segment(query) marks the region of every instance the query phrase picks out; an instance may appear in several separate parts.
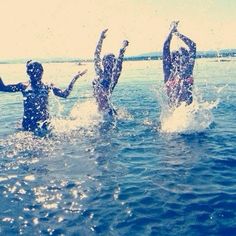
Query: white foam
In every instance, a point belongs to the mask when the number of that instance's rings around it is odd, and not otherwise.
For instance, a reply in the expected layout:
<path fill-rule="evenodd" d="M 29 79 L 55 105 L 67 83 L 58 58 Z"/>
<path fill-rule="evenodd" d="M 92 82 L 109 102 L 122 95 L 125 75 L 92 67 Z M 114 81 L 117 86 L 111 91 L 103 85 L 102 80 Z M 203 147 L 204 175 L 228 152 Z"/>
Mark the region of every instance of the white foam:
<path fill-rule="evenodd" d="M 66 118 L 58 118 L 54 117 L 51 121 L 51 125 L 54 133 L 67 133 L 71 131 L 75 130 L 79 128 L 90 128 L 95 126 L 99 124 L 99 123 L 102 119 L 102 115 L 98 112 L 97 103 L 93 100 L 88 100 L 88 101 L 81 103 L 77 103 L 72 109 L 68 117 Z"/>
<path fill-rule="evenodd" d="M 189 105 L 183 103 L 175 109 L 171 109 L 168 107 L 166 99 L 161 99 L 161 113 L 160 117 L 161 125 L 161 132 L 168 133 L 190 133 L 201 132 L 207 129 L 213 121 L 213 117 L 212 110 L 214 108 L 218 105 L 219 101 L 215 101 L 211 102 L 202 101 L 201 95 L 198 90 L 194 92 L 193 102 Z"/>
<path fill-rule="evenodd" d="M 25 176 L 24 179 L 24 180 L 29 181 L 34 181 L 35 180 L 35 176 L 33 175 L 27 175 L 29 176 Z"/>

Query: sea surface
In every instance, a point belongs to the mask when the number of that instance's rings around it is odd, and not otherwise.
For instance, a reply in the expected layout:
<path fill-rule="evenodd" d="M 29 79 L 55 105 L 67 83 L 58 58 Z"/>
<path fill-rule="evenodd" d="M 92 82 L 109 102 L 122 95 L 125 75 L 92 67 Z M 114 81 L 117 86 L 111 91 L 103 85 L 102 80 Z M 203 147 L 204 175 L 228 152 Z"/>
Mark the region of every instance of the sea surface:
<path fill-rule="evenodd" d="M 194 74 L 195 81 L 194 102 L 190 107 L 182 106 L 171 112 L 167 110 L 163 88 L 163 77 L 161 61 L 124 62 L 122 74 L 112 97 L 112 101 L 118 112 L 118 118 L 111 122 L 104 119 L 97 111 L 92 96 L 91 82 L 95 75 L 92 63 L 77 65 L 73 63 L 44 64 L 44 83 L 52 83 L 61 88 L 65 88 L 77 71 L 87 68 L 88 72 L 84 77 L 80 78 L 68 99 L 57 98 L 50 93 L 50 107 L 52 132 L 43 138 L 21 130 L 21 121 L 23 109 L 23 98 L 21 93 L 0 93 L 0 231 L 0 235 L 71 235 L 78 236 L 109 235 L 113 236 L 124 235 L 176 235 L 223 235 L 232 236 L 236 234 L 236 60 L 221 62 L 214 59 L 197 59 Z M 28 81 L 24 64 L 1 64 L 0 75 L 6 84 Z"/>

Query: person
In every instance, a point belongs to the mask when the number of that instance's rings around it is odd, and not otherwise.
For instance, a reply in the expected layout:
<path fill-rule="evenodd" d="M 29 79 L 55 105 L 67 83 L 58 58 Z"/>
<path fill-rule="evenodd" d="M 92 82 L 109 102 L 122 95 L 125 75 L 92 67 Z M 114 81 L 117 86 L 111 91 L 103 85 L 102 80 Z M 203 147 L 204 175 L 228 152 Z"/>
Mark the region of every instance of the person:
<path fill-rule="evenodd" d="M 49 91 L 52 90 L 54 94 L 59 97 L 66 98 L 69 96 L 77 79 L 85 74 L 86 70 L 82 72 L 78 72 L 74 77 L 67 88 L 64 90 L 59 89 L 52 84 L 51 85 L 47 85 L 42 82 L 43 71 L 43 67 L 41 63 L 29 60 L 26 65 L 27 71 L 29 78 L 29 82 L 23 83 L 5 85 L 0 77 L 0 91 L 7 92 L 22 92 L 23 96 L 24 112 L 22 124 L 24 130 L 36 132 L 42 130 L 48 130 L 49 118 L 50 118 L 48 108 L 48 103 Z"/>
<path fill-rule="evenodd" d="M 193 70 L 195 62 L 196 56 L 196 43 L 187 37 L 180 33 L 177 29 L 179 21 L 174 21 L 171 25 L 171 29 L 166 40 L 165 39 L 163 50 L 163 60 L 164 80 L 170 107 L 177 107 L 184 102 L 188 105 L 192 103 L 193 99 L 192 91 L 193 87 Z M 170 52 L 170 45 L 173 35 L 175 35 L 185 43 L 188 47 L 188 49 L 184 48 L 185 47 L 180 47 L 178 51 Z"/>
<path fill-rule="evenodd" d="M 122 69 L 122 65 L 125 51 L 129 43 L 126 39 L 125 41 L 124 39 L 122 48 L 120 49 L 118 58 L 115 58 L 115 55 L 110 53 L 105 55 L 102 60 L 100 56 L 103 42 L 106 36 L 107 28 L 101 34 L 100 38 L 97 45 L 94 56 L 94 61 L 96 76 L 92 83 L 94 96 L 96 100 L 98 106 L 98 110 L 104 114 L 108 114 L 110 116 L 116 115 L 116 112 L 111 103 L 111 95 L 114 89 L 118 82 Z"/>

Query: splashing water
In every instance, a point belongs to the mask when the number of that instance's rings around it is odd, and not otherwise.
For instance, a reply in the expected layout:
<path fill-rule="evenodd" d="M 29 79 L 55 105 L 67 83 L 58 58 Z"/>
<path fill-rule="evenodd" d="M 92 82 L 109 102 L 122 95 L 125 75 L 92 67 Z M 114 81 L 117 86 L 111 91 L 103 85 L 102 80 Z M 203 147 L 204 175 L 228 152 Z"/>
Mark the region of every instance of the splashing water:
<path fill-rule="evenodd" d="M 167 100 L 164 89 L 158 94 L 160 98 L 161 112 L 160 118 L 161 126 L 161 132 L 168 133 L 190 133 L 201 132 L 205 130 L 210 126 L 213 121 L 213 117 L 212 110 L 214 108 L 219 104 L 219 100 L 211 102 L 203 101 L 200 93 L 196 88 L 193 94 L 194 100 L 190 105 L 183 103 L 176 108 L 172 109 L 169 108 Z"/>
<path fill-rule="evenodd" d="M 51 121 L 52 132 L 57 134 L 64 133 L 68 133 L 72 131 L 76 130 L 80 128 L 89 129 L 93 128 L 99 124 L 102 120 L 102 116 L 98 111 L 97 107 L 96 102 L 92 100 L 89 100 L 82 103 L 77 103 L 72 109 L 68 117 L 64 118 L 59 117 L 54 117 Z"/>
<path fill-rule="evenodd" d="M 217 106 L 218 102 L 208 103 L 210 102 L 199 103 L 195 101 L 191 105 L 187 105 L 183 103 L 178 107 L 172 111 L 170 112 L 162 111 L 161 118 L 161 131 L 171 133 L 175 132 L 180 133 L 186 133 L 201 132 L 208 128 L 213 121 L 213 116 L 211 110 L 215 107 Z"/>
<path fill-rule="evenodd" d="M 94 132 L 96 128 L 100 126 L 103 123 L 110 120 L 105 114 L 99 112 L 97 104 L 95 100 L 91 98 L 84 102 L 78 101 L 71 110 L 68 116 L 64 117 L 60 115 L 60 112 L 63 111 L 61 103 L 60 108 L 59 115 L 53 117 L 50 122 L 51 129 L 53 134 L 59 135 L 63 133 L 64 134 L 69 134 L 73 131 L 77 131 L 82 129 L 84 131 L 86 130 L 90 132 Z M 128 112 L 128 111 L 123 108 L 117 110 L 117 116 L 112 118 L 112 123 L 116 124 L 116 119 L 132 120 L 133 118 Z"/>
<path fill-rule="evenodd" d="M 124 108 L 120 108 L 118 109 L 117 110 L 117 118 L 121 120 L 132 120 L 135 118 Z"/>

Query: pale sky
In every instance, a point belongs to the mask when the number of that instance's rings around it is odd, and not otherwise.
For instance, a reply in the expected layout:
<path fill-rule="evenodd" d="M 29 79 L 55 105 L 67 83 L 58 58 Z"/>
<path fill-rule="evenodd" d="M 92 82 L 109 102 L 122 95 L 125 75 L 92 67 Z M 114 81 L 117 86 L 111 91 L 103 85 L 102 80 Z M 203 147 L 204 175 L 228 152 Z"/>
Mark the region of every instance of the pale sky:
<path fill-rule="evenodd" d="M 161 51 L 164 40 L 168 32 L 169 26 L 172 20 L 180 20 L 179 27 L 179 31 L 193 39 L 197 44 L 198 50 L 202 50 L 226 48 L 236 48 L 236 0 L 42 0 L 38 1 L 30 0 L 0 0 L 0 43 L 0 59 L 27 58 L 73 57 L 84 58 L 92 58 L 99 35 L 103 29 L 108 28 L 107 37 L 104 42 L 103 53 L 113 52 L 117 53 L 124 39 L 128 39 L 130 44 L 127 50 L 127 55 L 136 55 L 148 52 Z M 173 45 L 180 46 L 180 40 L 175 40 Z"/>

